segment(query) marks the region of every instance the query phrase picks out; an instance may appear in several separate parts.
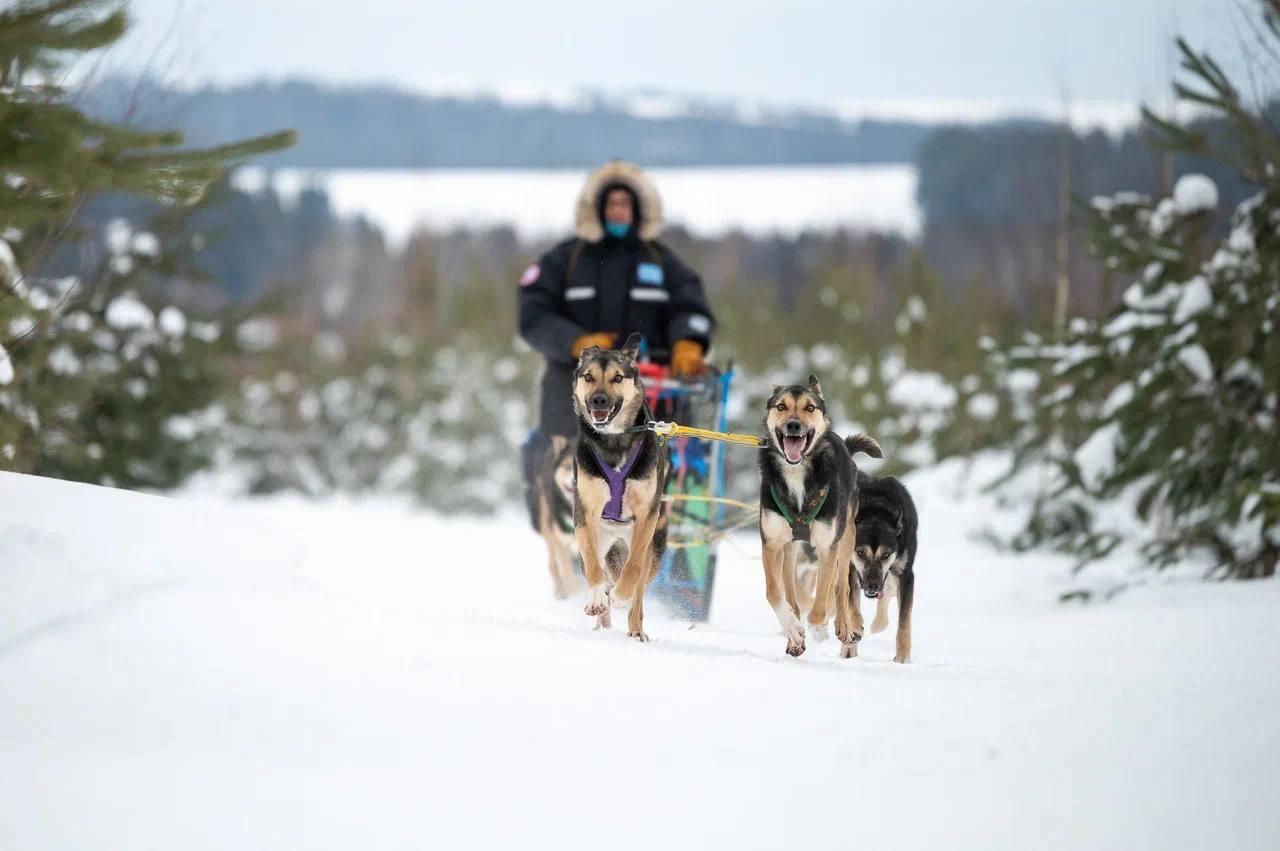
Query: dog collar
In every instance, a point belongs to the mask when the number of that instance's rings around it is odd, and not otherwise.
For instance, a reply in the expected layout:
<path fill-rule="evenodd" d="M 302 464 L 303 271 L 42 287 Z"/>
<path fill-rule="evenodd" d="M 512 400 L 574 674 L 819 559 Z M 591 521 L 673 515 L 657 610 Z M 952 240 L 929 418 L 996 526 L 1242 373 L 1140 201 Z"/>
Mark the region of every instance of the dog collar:
<path fill-rule="evenodd" d="M 770 484 L 770 492 L 775 506 L 790 526 L 794 539 L 801 542 L 809 542 L 810 525 L 825 503 L 829 492 L 829 485 L 825 485 L 816 492 L 809 502 L 808 511 L 802 510 L 802 514 L 797 518 L 791 511 L 774 486 Z"/>
<path fill-rule="evenodd" d="M 638 458 L 644 442 L 639 439 L 620 470 L 615 470 L 602 458 L 594 446 L 590 447 L 593 455 L 607 482 L 611 497 L 602 510 L 601 518 L 613 521 L 622 521 L 622 503 L 626 482 L 626 478 Z"/>

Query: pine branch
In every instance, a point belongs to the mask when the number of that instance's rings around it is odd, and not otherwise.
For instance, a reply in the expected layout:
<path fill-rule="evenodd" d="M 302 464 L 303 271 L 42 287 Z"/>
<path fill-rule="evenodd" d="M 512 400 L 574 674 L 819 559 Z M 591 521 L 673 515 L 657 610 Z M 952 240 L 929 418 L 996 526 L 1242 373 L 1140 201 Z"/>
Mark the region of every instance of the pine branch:
<path fill-rule="evenodd" d="M 241 141 L 208 148 L 146 155 L 158 162 L 173 166 L 188 164 L 193 165 L 208 163 L 224 164 L 230 161 L 237 161 L 249 157 L 274 152 L 293 145 L 298 137 L 296 131 L 287 130 L 264 135 Z"/>
<path fill-rule="evenodd" d="M 1153 142 L 1162 148 L 1199 154 L 1204 153 L 1208 148 L 1207 139 L 1204 134 L 1162 118 L 1144 106 L 1140 112 L 1144 121 L 1154 133 Z"/>
<path fill-rule="evenodd" d="M 0 67 L 3 71 L 2 83 L 16 86 L 25 70 L 51 72 L 62 63 L 61 53 L 83 52 L 102 48 L 118 40 L 128 28 L 128 20 L 120 0 L 52 0 L 44 3 L 19 5 L 0 13 Z"/>

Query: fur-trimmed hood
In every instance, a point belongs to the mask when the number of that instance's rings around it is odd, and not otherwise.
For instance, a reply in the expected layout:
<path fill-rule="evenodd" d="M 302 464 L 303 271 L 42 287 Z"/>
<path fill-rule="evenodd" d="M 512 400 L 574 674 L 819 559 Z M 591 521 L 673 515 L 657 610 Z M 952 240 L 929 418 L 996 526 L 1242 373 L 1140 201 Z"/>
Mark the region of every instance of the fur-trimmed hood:
<path fill-rule="evenodd" d="M 599 216 L 599 197 L 602 190 L 612 184 L 622 184 L 634 193 L 640 208 L 640 218 L 638 224 L 638 234 L 641 240 L 650 241 L 658 238 L 663 226 L 663 216 L 661 200 L 656 188 L 646 174 L 637 166 L 621 160 L 612 160 L 589 175 L 576 201 L 574 229 L 576 236 L 585 241 L 595 243 L 603 239 L 605 234 Z"/>

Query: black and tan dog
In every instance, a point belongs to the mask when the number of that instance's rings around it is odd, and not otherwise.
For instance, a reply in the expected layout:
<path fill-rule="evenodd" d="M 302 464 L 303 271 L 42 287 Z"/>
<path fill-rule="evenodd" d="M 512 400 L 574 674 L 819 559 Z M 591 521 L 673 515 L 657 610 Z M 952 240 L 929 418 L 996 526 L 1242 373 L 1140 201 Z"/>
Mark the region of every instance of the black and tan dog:
<path fill-rule="evenodd" d="M 848 565 L 854 546 L 858 498 L 856 468 L 847 443 L 833 433 L 819 382 L 812 374 L 807 385 L 776 386 L 768 399 L 765 418 L 766 444 L 759 460 L 761 473 L 760 522 L 767 597 L 787 639 L 787 653 L 797 657 L 805 651 L 805 632 L 799 618 L 800 611 L 796 588 L 796 561 L 801 545 L 808 542 L 817 554 L 818 566 L 813 603 L 806 618 L 815 636 L 825 632 L 829 610 L 834 604 L 837 635 L 845 657 L 856 655 L 856 643 L 862 636 L 861 612 L 850 605 Z M 848 440 L 856 449 L 880 458 L 880 448 L 874 439 L 858 434 Z"/>
<path fill-rule="evenodd" d="M 642 338 L 633 333 L 620 350 L 603 350 L 593 346 L 583 351 L 574 374 L 573 402 L 579 421 L 579 437 L 575 455 L 576 471 L 575 530 L 587 585 L 586 613 L 597 618 L 597 628 L 611 626 L 610 606 L 629 602 L 628 635 L 641 641 L 649 640 L 643 630 L 643 598 L 647 586 L 658 571 L 666 542 L 667 524 L 662 497 L 670 460 L 651 431 L 641 430 L 649 418 L 635 359 Z"/>
<path fill-rule="evenodd" d="M 905 663 L 910 662 L 912 611 L 914 592 L 914 564 L 917 548 L 918 515 L 910 494 L 898 479 L 891 477 L 872 477 L 860 471 L 858 475 L 859 506 L 855 546 L 849 566 L 849 600 L 855 610 L 860 608 L 859 585 L 866 597 L 878 601 L 871 629 L 873 633 L 882 632 L 888 625 L 888 602 L 896 596 L 898 600 L 898 619 L 894 662 Z M 849 449 L 854 449 L 850 438 Z"/>
<path fill-rule="evenodd" d="M 555 435 L 550 437 L 541 456 L 536 459 L 526 492 L 526 502 L 533 528 L 541 535 L 547 548 L 549 569 L 553 583 L 554 596 L 563 600 L 577 590 L 580 584 L 573 562 L 573 552 L 575 531 L 573 521 L 575 442 L 563 436 Z"/>

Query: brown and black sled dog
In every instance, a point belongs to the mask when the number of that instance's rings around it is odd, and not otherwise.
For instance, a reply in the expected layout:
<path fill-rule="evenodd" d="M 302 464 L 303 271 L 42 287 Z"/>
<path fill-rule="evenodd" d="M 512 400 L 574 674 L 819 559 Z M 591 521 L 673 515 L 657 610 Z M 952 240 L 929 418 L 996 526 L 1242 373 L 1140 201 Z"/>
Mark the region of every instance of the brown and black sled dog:
<path fill-rule="evenodd" d="M 580 424 L 575 460 L 576 470 L 575 531 L 587 586 L 586 614 L 597 618 L 597 628 L 611 626 L 611 605 L 629 603 L 628 636 L 643 642 L 649 640 L 643 629 L 643 599 L 647 586 L 658 571 L 666 543 L 667 520 L 662 497 L 670 460 L 652 431 L 642 430 L 649 418 L 636 363 L 641 336 L 633 333 L 619 351 L 590 347 L 582 352 L 574 375 L 573 402 Z"/>
<path fill-rule="evenodd" d="M 765 417 L 766 443 L 761 454 L 760 528 L 767 598 L 787 639 L 786 653 L 797 657 L 805 651 L 805 634 L 796 587 L 796 563 L 801 545 L 810 544 L 816 553 L 818 567 L 813 603 L 806 617 L 813 635 L 824 636 L 830 612 L 834 607 L 836 633 L 842 645 L 842 658 L 854 657 L 864 629 L 860 609 L 851 605 L 848 567 L 854 549 L 859 500 L 857 472 L 851 452 L 862 451 L 879 458 L 882 450 L 874 439 L 859 434 L 844 442 L 833 432 L 819 382 L 812 374 L 807 385 L 776 386 L 767 401 Z"/>

